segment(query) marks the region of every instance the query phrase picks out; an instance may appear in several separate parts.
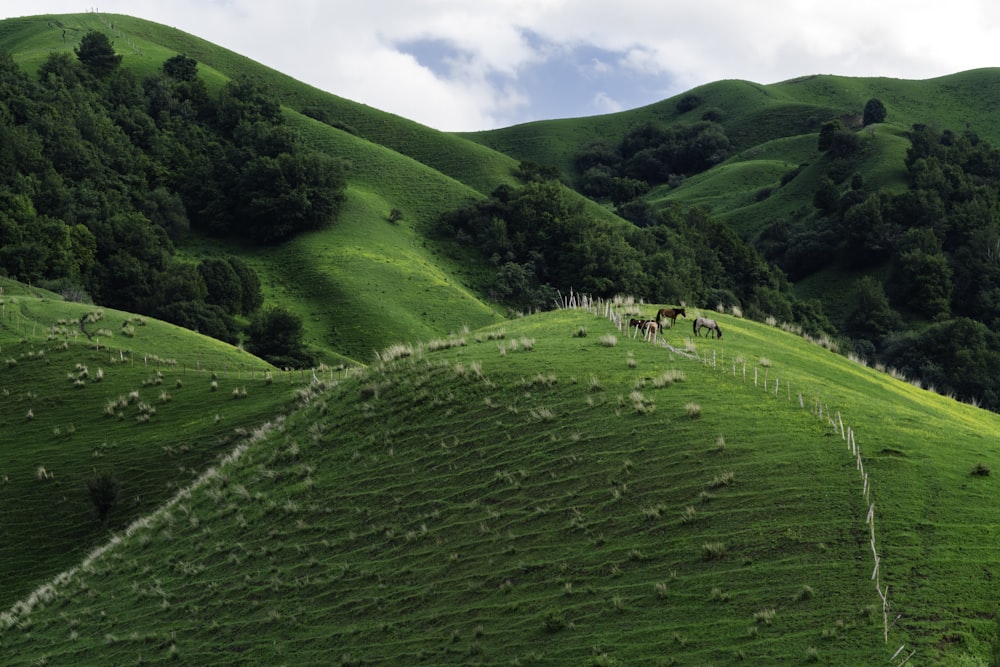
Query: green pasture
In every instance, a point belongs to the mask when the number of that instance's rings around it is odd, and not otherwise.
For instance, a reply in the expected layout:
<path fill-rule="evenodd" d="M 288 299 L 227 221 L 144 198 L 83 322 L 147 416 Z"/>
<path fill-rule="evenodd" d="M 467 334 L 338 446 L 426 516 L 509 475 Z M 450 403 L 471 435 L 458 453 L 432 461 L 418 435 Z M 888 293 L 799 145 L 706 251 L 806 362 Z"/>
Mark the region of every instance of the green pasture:
<path fill-rule="evenodd" d="M 904 645 L 916 664 L 936 664 L 963 655 L 984 655 L 993 632 L 990 574 L 998 565 L 992 477 L 972 474 L 977 464 L 995 465 L 1000 419 L 871 370 L 778 328 L 713 313 L 725 333 L 721 340 L 694 338 L 684 318 L 656 346 L 619 330 L 601 313 L 565 309 L 380 351 L 382 362 L 323 381 L 296 410 L 173 501 L 117 537 L 107 550 L 0 618 L 0 643 L 10 660 L 55 665 L 93 662 L 398 664 L 420 662 L 439 664 L 878 664 Z M 879 563 L 879 589 L 889 591 L 886 616 L 874 581 L 868 512 L 872 505 Z M 868 497 L 845 431 L 853 435 L 869 480 Z M 632 306 L 627 312 L 651 316 L 654 306 Z"/>
<path fill-rule="evenodd" d="M 108 524 L 115 531 L 157 507 L 230 446 L 234 434 L 270 418 L 291 403 L 295 390 L 311 378 L 278 371 L 263 361 L 221 342 L 171 325 L 117 311 L 65 302 L 5 279 L 0 281 L 0 426 L 3 435 L 3 456 L 0 460 L 0 562 L 6 575 L 0 585 L 0 605 L 8 606 L 39 583 L 79 561 L 85 553 L 108 538 L 108 533 L 93 516 L 93 507 L 86 495 L 85 480 L 108 472 L 120 481 L 121 495 Z M 80 318 L 93 314 L 100 318 L 80 326 Z"/>

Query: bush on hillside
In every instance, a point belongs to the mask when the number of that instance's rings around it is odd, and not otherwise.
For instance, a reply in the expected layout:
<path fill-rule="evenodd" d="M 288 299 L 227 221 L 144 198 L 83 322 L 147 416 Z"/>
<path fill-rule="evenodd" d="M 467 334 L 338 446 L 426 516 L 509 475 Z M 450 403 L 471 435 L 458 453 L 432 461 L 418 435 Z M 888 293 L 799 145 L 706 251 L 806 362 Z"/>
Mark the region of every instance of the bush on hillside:
<path fill-rule="evenodd" d="M 308 367 L 315 363 L 313 356 L 305 347 L 303 340 L 304 330 L 301 318 L 295 314 L 279 306 L 273 306 L 253 316 L 249 329 L 250 338 L 246 346 L 250 352 L 278 366 L 287 367 Z"/>
<path fill-rule="evenodd" d="M 110 515 L 117 503 L 120 492 L 120 484 L 116 477 L 109 472 L 105 471 L 86 479 L 86 489 L 88 497 L 94 509 L 96 515 L 103 527 L 107 527 Z"/>

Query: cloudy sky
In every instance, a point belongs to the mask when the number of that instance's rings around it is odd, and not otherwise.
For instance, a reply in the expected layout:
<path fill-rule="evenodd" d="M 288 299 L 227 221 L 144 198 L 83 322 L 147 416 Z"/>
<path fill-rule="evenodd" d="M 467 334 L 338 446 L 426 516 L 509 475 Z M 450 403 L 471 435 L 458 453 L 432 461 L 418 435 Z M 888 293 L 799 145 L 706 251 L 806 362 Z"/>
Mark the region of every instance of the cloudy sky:
<path fill-rule="evenodd" d="M 230 49 L 329 92 L 448 131 L 491 129 L 539 119 L 585 116 L 639 107 L 715 80 L 734 78 L 770 83 L 815 73 L 924 79 L 969 69 L 1000 65 L 1000 4 L 994 0 L 952 0 L 942 3 L 905 0 L 696 0 L 169 0 L 103 0 L 93 3 L 60 0 L 0 0 L 0 18 L 41 14 L 95 11 L 131 15 L 172 26 Z"/>

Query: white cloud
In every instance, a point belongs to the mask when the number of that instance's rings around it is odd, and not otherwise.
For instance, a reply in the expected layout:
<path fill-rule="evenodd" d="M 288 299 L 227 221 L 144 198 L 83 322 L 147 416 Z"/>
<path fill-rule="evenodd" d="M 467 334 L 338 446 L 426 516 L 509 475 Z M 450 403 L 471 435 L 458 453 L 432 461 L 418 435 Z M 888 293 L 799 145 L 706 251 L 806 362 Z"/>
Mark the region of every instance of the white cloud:
<path fill-rule="evenodd" d="M 738 3 L 727 0 L 514 0 L 371 0 L 361 3 L 331 3 L 318 0 L 172 0 L 111 0 L 94 4 L 102 12 L 127 14 L 173 26 L 238 52 L 320 88 L 446 130 L 483 129 L 535 117 L 533 108 L 553 108 L 565 87 L 529 81 L 546 62 L 581 53 L 576 76 L 593 91 L 573 103 L 591 108 L 562 109 L 560 116 L 582 115 L 594 109 L 635 106 L 656 101 L 639 95 L 669 95 L 706 82 L 736 77 L 766 84 L 812 73 L 913 78 L 928 78 L 967 69 L 997 65 L 994 46 L 1000 37 L 1000 6 L 991 0 L 953 0 L 945 5 L 894 0 L 872 3 L 855 0 L 774 0 Z M 3 0 L 0 17 L 75 12 L 88 9 L 68 0 Z M 406 53 L 406 45 L 421 41 L 446 44 L 456 53 L 447 68 L 433 68 Z M 607 76 L 616 71 L 641 81 L 632 97 L 607 87 Z M 599 49 L 603 55 L 596 59 L 586 48 Z"/>
<path fill-rule="evenodd" d="M 623 110 L 623 106 L 609 95 L 603 92 L 598 92 L 592 99 L 590 103 L 590 108 L 597 114 L 613 113 Z"/>

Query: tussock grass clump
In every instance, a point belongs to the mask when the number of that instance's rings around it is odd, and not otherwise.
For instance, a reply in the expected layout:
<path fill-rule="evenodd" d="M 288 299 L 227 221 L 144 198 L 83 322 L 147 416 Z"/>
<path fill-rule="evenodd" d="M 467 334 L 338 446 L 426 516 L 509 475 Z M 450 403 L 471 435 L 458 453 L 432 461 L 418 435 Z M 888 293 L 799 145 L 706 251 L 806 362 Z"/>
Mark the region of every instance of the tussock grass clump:
<path fill-rule="evenodd" d="M 642 510 L 642 515 L 646 520 L 653 521 L 661 518 L 667 509 L 665 505 L 661 503 L 656 505 L 644 507 Z"/>
<path fill-rule="evenodd" d="M 574 333 L 574 337 L 580 338 L 584 338 L 588 336 L 588 331 L 586 327 L 580 325 Z"/>
<path fill-rule="evenodd" d="M 558 382 L 556 375 L 552 373 L 545 374 L 539 373 L 532 380 L 531 384 L 536 387 L 543 387 L 550 388 L 556 385 Z"/>
<path fill-rule="evenodd" d="M 607 347 L 615 347 L 618 342 L 618 337 L 612 334 L 607 334 L 600 337 L 599 341 L 602 346 Z"/>
<path fill-rule="evenodd" d="M 722 590 L 720 587 L 713 587 L 710 592 L 709 597 L 711 601 L 721 602 L 725 602 L 731 600 L 731 594 Z"/>
<path fill-rule="evenodd" d="M 753 621 L 758 624 L 762 623 L 766 625 L 771 625 L 776 615 L 775 609 L 771 608 L 763 608 L 753 614 Z"/>
<path fill-rule="evenodd" d="M 691 402 L 685 405 L 685 411 L 688 417 L 692 419 L 700 418 L 701 414 L 701 405 Z"/>
<path fill-rule="evenodd" d="M 709 487 L 714 489 L 718 488 L 727 487 L 733 484 L 735 480 L 735 474 L 731 471 L 726 471 L 714 477 L 709 483 Z"/>
<path fill-rule="evenodd" d="M 387 362 L 409 357 L 414 356 L 414 347 L 410 344 L 405 344 L 399 343 L 391 345 L 380 352 L 375 353 L 377 360 L 381 362 Z"/>
<path fill-rule="evenodd" d="M 720 560 L 726 555 L 726 545 L 722 542 L 709 542 L 702 544 L 701 550 L 702 560 L 705 561 Z"/>
<path fill-rule="evenodd" d="M 796 594 L 795 599 L 798 601 L 804 601 L 811 600 L 815 594 L 814 590 L 811 586 L 807 585 L 803 585 Z"/>
<path fill-rule="evenodd" d="M 463 337 L 450 337 L 443 339 L 435 339 L 428 342 L 427 349 L 432 352 L 449 349 L 455 347 L 463 347 L 467 345 L 467 340 Z"/>
<path fill-rule="evenodd" d="M 630 397 L 634 411 L 638 414 L 650 414 L 655 411 L 655 405 L 653 401 L 645 396 L 642 392 L 637 390 L 631 392 Z"/>
<path fill-rule="evenodd" d="M 530 421 L 537 422 L 547 422 L 554 421 L 556 417 L 555 413 L 550 409 L 546 407 L 537 407 L 539 408 L 534 408 L 529 411 L 529 415 Z"/>
<path fill-rule="evenodd" d="M 684 372 L 676 369 L 672 369 L 664 372 L 653 379 L 652 383 L 655 388 L 662 388 L 671 386 L 674 382 L 683 382 L 686 378 Z"/>
<path fill-rule="evenodd" d="M 681 523 L 686 524 L 690 524 L 695 522 L 697 518 L 697 511 L 695 507 L 690 505 L 686 506 L 681 516 Z"/>

